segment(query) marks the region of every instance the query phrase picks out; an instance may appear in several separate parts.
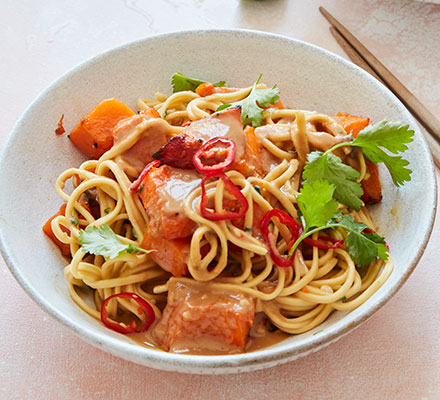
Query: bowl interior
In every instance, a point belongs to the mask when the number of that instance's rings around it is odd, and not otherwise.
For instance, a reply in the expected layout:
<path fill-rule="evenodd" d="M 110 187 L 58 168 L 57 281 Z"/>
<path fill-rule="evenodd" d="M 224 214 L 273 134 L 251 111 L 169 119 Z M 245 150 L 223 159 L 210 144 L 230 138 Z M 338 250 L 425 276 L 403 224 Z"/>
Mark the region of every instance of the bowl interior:
<path fill-rule="evenodd" d="M 235 372 L 260 368 L 296 358 L 333 341 L 369 317 L 403 284 L 419 259 L 429 237 L 434 216 L 436 186 L 431 160 L 426 144 L 413 119 L 397 99 L 382 85 L 357 67 L 330 53 L 299 41 L 259 32 L 219 30 L 215 31 L 194 31 L 156 36 L 126 45 L 89 60 L 58 79 L 33 102 L 17 122 L 4 146 L 0 162 L 0 241 L 5 260 L 24 289 L 48 312 L 89 342 L 107 351 L 135 362 L 161 369 L 207 373 Z M 60 205 L 61 201 L 54 189 L 55 180 L 62 171 L 72 166 L 78 166 L 84 159 L 65 136 L 55 136 L 54 130 L 61 115 L 65 114 L 65 128 L 69 132 L 82 117 L 104 98 L 115 97 L 135 108 L 138 96 L 152 96 L 156 91 L 171 93 L 170 79 L 174 71 L 209 81 L 226 80 L 230 86 L 249 86 L 263 73 L 262 82 L 280 87 L 283 103 L 299 109 L 314 110 L 332 115 L 339 111 L 368 116 L 375 122 L 385 119 L 408 122 L 417 133 L 406 157 L 410 162 L 413 173 L 411 182 L 397 190 L 386 171 L 381 169 L 384 192 L 383 201 L 372 210 L 381 233 L 387 238 L 396 269 L 384 286 L 362 306 L 348 314 L 335 312 L 323 325 L 308 333 L 292 337 L 277 345 L 253 353 L 215 357 L 174 355 L 138 346 L 129 339 L 108 330 L 83 312 L 71 301 L 63 275 L 64 260 L 49 240 L 42 234 L 41 227 Z M 425 205 L 415 209 L 414 204 Z"/>

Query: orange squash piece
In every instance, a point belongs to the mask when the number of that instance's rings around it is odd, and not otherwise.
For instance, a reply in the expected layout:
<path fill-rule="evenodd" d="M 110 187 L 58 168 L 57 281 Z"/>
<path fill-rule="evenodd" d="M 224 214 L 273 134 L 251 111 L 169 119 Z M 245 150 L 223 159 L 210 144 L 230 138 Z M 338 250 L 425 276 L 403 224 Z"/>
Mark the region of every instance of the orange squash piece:
<path fill-rule="evenodd" d="M 368 175 L 370 176 L 366 179 L 362 180 L 361 183 L 364 193 L 361 198 L 365 204 L 371 205 L 380 202 L 382 198 L 381 183 L 380 183 L 378 166 L 369 160 L 365 158 Z"/>
<path fill-rule="evenodd" d="M 189 255 L 190 251 L 191 236 L 197 225 L 182 212 L 168 213 L 164 209 L 164 201 L 160 193 L 166 191 L 166 186 L 175 180 L 175 184 L 179 186 L 179 175 L 175 176 L 172 168 L 166 165 L 158 167 L 153 167 L 145 177 L 142 182 L 139 195 L 145 208 L 149 218 L 149 222 L 144 235 L 141 246 L 146 249 L 154 249 L 155 251 L 149 254 L 150 258 L 154 260 L 160 267 L 169 272 L 175 276 L 182 276 L 186 275 L 188 271 L 186 261 Z"/>
<path fill-rule="evenodd" d="M 285 109 L 285 107 L 281 100 L 278 101 L 273 104 L 268 105 L 270 106 L 265 107 L 259 104 L 258 104 L 261 108 L 265 109 L 265 110 L 270 108 L 279 109 Z"/>
<path fill-rule="evenodd" d="M 370 176 L 366 179 L 362 180 L 361 184 L 364 192 L 363 196 L 361 198 L 365 204 L 371 205 L 380 202 L 382 198 L 382 194 L 381 185 L 379 177 L 379 171 L 377 165 L 367 159 L 365 159 L 367 171 Z M 370 119 L 345 113 L 337 113 L 333 118 L 342 126 L 347 133 L 351 133 L 355 139 L 361 130 L 368 126 Z"/>
<path fill-rule="evenodd" d="M 114 98 L 104 100 L 100 103 L 88 114 L 83 118 L 70 134 L 70 138 L 77 148 L 79 149 L 90 158 L 97 159 L 113 146 L 113 131 L 116 125 L 122 120 L 135 114 L 128 106 Z"/>
<path fill-rule="evenodd" d="M 343 127 L 347 134 L 352 133 L 353 137 L 356 138 L 360 131 L 369 125 L 370 119 L 354 115 L 339 112 L 332 118 L 337 122 Z"/>
<path fill-rule="evenodd" d="M 190 248 L 191 238 L 167 239 L 162 236 L 156 235 L 156 230 L 152 226 L 147 226 L 141 245 L 142 248 L 155 250 L 148 254 L 150 258 L 158 264 L 161 268 L 177 277 L 188 275 L 188 268 L 186 262 L 190 252 Z"/>
<path fill-rule="evenodd" d="M 143 115 L 144 116 L 148 119 L 155 118 L 161 118 L 160 114 L 159 113 L 156 109 L 152 108 L 146 108 L 146 109 L 139 112 L 139 114 Z"/>
<path fill-rule="evenodd" d="M 156 168 L 154 166 L 145 177 L 141 184 L 141 189 L 139 195 L 150 219 L 149 223 L 150 233 L 156 236 L 160 236 L 166 239 L 177 239 L 191 236 L 197 225 L 182 212 L 176 213 L 167 213 L 164 209 L 164 201 L 159 192 L 166 192 L 166 186 L 173 182 L 176 186 L 180 184 L 179 179 L 174 176 L 173 169 L 166 165 L 163 165 Z"/>
<path fill-rule="evenodd" d="M 211 95 L 215 93 L 230 93 L 235 92 L 241 89 L 236 88 L 233 88 L 224 86 L 216 87 L 212 84 L 207 82 L 201 84 L 197 87 L 195 91 L 199 96 L 204 97 Z"/>
<path fill-rule="evenodd" d="M 254 322 L 255 306 L 252 298 L 239 292 L 228 292 L 207 287 L 205 282 L 194 284 L 171 279 L 168 286 L 168 301 L 162 317 L 155 330 L 155 334 L 164 350 L 178 351 L 184 348 L 192 350 L 216 351 L 236 353 L 244 351 L 249 331 Z"/>
<path fill-rule="evenodd" d="M 273 104 L 272 108 L 283 109 L 285 109 L 285 107 L 281 100 L 279 100 L 279 101 Z"/>
<path fill-rule="evenodd" d="M 264 175 L 262 160 L 262 147 L 255 133 L 255 128 L 251 127 L 247 127 L 244 132 L 246 137 L 246 144 L 245 159 L 248 165 L 254 166 L 256 171 L 257 175 Z"/>
<path fill-rule="evenodd" d="M 207 83 L 203 83 L 198 86 L 195 91 L 199 96 L 204 97 L 208 96 L 214 93 L 215 93 L 215 88 L 211 83 L 205 82 Z"/>
<path fill-rule="evenodd" d="M 52 229 L 51 224 L 52 220 L 56 217 L 60 215 L 65 215 L 66 205 L 67 204 L 63 204 L 60 208 L 58 212 L 51 217 L 45 224 L 42 229 L 45 234 L 59 247 L 61 252 L 63 256 L 68 257 L 71 255 L 70 249 L 70 245 L 62 242 L 56 237 Z M 63 231 L 68 232 L 68 230 L 62 228 Z"/>

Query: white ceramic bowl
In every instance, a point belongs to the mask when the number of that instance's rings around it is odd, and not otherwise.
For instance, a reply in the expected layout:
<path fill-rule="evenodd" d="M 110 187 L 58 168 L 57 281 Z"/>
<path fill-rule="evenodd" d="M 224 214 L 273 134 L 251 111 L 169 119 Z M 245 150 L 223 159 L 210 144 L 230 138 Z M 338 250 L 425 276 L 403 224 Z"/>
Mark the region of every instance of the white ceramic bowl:
<path fill-rule="evenodd" d="M 313 352 L 336 340 L 366 320 L 390 298 L 406 280 L 422 255 L 432 229 L 436 200 L 436 184 L 430 155 L 426 144 L 412 117 L 395 96 L 371 76 L 338 56 L 306 43 L 275 35 L 252 31 L 226 30 L 180 32 L 156 36 L 125 45 L 98 56 L 76 67 L 51 84 L 27 109 L 15 125 L 2 150 L 0 162 L 0 239 L 2 253 L 13 274 L 25 290 L 42 308 L 85 340 L 103 350 L 131 361 L 158 369 L 195 373 L 226 373 L 248 371 L 276 365 Z M 398 190 L 392 185 L 388 172 L 381 170 L 384 192 L 384 199 L 372 212 L 389 244 L 396 269 L 384 286 L 364 304 L 350 313 L 335 312 L 319 327 L 310 332 L 292 337 L 272 347 L 246 354 L 223 356 L 194 356 L 170 354 L 137 345 L 128 338 L 111 331 L 86 314 L 71 301 L 63 275 L 64 260 L 40 228 L 61 202 L 54 189 L 55 178 L 66 168 L 79 165 L 84 158 L 64 136 L 57 137 L 53 132 L 61 115 L 65 113 L 65 127 L 68 131 L 103 98 L 116 97 L 134 108 L 138 97 L 152 95 L 157 91 L 171 93 L 170 78 L 175 71 L 210 81 L 226 80 L 231 86 L 249 86 L 263 73 L 263 83 L 279 85 L 284 103 L 302 109 L 318 111 L 332 115 L 339 111 L 368 116 L 374 121 L 395 119 L 409 123 L 417 133 L 407 156 L 413 170 L 412 181 Z M 392 208 L 397 209 L 397 216 L 390 213 Z"/>

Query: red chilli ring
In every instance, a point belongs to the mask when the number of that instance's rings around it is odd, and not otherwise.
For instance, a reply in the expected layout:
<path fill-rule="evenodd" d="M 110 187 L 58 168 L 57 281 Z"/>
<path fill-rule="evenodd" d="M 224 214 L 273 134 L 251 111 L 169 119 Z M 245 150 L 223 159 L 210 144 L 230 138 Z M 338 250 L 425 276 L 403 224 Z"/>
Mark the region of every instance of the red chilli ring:
<path fill-rule="evenodd" d="M 101 320 L 105 326 L 119 333 L 124 334 L 130 334 L 136 332 L 142 332 L 147 330 L 155 320 L 155 314 L 153 308 L 143 299 L 138 295 L 134 293 L 128 292 L 117 293 L 106 298 L 102 304 L 101 309 Z M 138 326 L 134 320 L 128 325 L 124 325 L 109 319 L 108 314 L 107 307 L 111 299 L 119 297 L 130 300 L 134 300 L 139 304 L 138 313 L 140 316 L 144 314 L 148 317 L 142 325 Z"/>

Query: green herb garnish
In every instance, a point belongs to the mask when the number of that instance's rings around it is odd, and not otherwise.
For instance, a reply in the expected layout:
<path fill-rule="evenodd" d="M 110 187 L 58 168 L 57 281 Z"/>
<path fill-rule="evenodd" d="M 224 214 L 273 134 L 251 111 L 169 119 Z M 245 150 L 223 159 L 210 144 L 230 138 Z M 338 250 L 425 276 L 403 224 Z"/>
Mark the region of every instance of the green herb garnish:
<path fill-rule="evenodd" d="M 394 154 L 408 150 L 407 144 L 413 142 L 414 131 L 410 129 L 408 125 L 403 125 L 399 122 L 393 121 L 383 121 L 376 124 L 366 127 L 359 133 L 354 141 L 349 144 L 353 146 L 361 147 L 365 156 L 371 161 L 377 164 L 381 162 L 385 164 L 396 186 L 402 185 L 407 181 L 411 180 L 410 174 L 413 172 L 409 169 L 405 167 L 409 165 L 408 160 L 403 159 L 400 155 L 392 156 L 380 148 L 382 147 Z"/>
<path fill-rule="evenodd" d="M 203 83 L 209 83 L 206 81 L 197 79 L 184 76 L 184 75 L 179 72 L 172 75 L 172 81 L 173 93 L 184 91 L 195 91 L 198 86 Z M 220 81 L 213 84 L 213 86 L 220 87 L 225 86 L 225 81 Z"/>
<path fill-rule="evenodd" d="M 345 243 L 348 248 L 351 258 L 355 261 L 358 266 L 366 266 L 378 257 L 387 260 L 388 254 L 384 238 L 377 234 L 373 233 L 364 233 L 364 230 L 368 228 L 366 224 L 355 222 L 351 215 L 342 215 L 338 208 L 338 203 L 333 198 L 335 190 L 335 185 L 324 180 L 305 183 L 298 196 L 297 200 L 301 213 L 301 220 L 303 227 L 303 232 L 296 241 L 288 253 L 292 255 L 295 250 L 304 238 L 311 236 L 313 233 L 330 228 L 342 228 L 348 232 Z"/>
<path fill-rule="evenodd" d="M 259 77 L 253 85 L 250 93 L 245 99 L 229 104 L 225 104 L 218 107 L 216 111 L 220 111 L 230 107 L 241 107 L 241 117 L 243 125 L 251 125 L 256 128 L 262 124 L 264 107 L 268 107 L 280 100 L 279 93 L 279 89 L 276 85 L 270 89 L 257 89 L 257 86 L 262 76 L 261 73 Z"/>
<path fill-rule="evenodd" d="M 345 146 L 361 147 L 366 157 L 375 163 L 383 162 L 389 171 L 394 182 L 398 186 L 411 179 L 410 175 L 412 171 L 406 167 L 409 163 L 399 155 L 392 156 L 385 152 L 381 147 L 394 154 L 408 150 L 407 144 L 412 142 L 414 133 L 409 127 L 398 122 L 389 122 L 383 121 L 363 129 L 354 140 L 338 144 L 325 152 L 312 152 L 308 156 L 303 175 L 305 183 L 312 183 L 319 180 L 325 180 L 335 186 L 334 198 L 340 202 L 355 210 L 359 210 L 364 203 L 361 199 L 363 192 L 361 185 L 358 181 L 360 174 L 355 169 L 343 163 L 341 159 L 332 153 L 335 149 Z"/>
<path fill-rule="evenodd" d="M 155 250 L 146 250 L 130 244 L 123 244 L 112 230 L 109 225 L 105 224 L 99 227 L 93 226 L 86 227 L 86 230 L 79 230 L 80 239 L 79 244 L 82 245 L 82 249 L 84 252 L 96 255 L 101 255 L 113 259 L 125 252 L 130 253 L 140 252 L 149 253 Z"/>
<path fill-rule="evenodd" d="M 70 221 L 73 225 L 77 226 L 79 222 L 77 218 L 73 217 L 72 218 L 71 216 Z"/>

